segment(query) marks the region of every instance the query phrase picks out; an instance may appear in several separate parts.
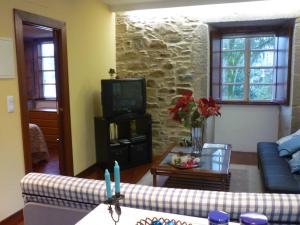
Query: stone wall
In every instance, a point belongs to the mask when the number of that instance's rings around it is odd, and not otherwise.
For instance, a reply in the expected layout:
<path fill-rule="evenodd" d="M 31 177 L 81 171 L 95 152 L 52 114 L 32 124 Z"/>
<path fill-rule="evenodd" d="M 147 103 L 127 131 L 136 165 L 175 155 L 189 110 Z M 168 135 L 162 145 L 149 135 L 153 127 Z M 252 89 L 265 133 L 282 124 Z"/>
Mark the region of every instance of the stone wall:
<path fill-rule="evenodd" d="M 124 14 L 118 13 L 116 17 L 117 69 L 117 75 L 121 77 L 125 76 L 129 77 L 144 76 L 147 82 L 147 111 L 152 114 L 153 124 L 153 145 L 154 153 L 158 154 L 168 146 L 171 142 L 178 141 L 178 137 L 189 135 L 189 131 L 170 119 L 168 108 L 170 108 L 172 100 L 176 95 L 189 90 L 193 91 L 196 97 L 207 96 L 208 86 L 207 88 L 209 46 L 208 31 L 208 26 L 196 20 L 192 20 L 186 17 L 174 18 L 170 17 L 166 18 L 162 21 L 149 21 L 133 20 Z"/>
<path fill-rule="evenodd" d="M 208 92 L 209 68 L 209 32 L 207 23 L 212 22 L 256 19 L 257 20 L 267 19 L 290 18 L 295 15 L 284 14 L 280 11 L 271 13 L 267 15 L 258 13 L 254 16 L 248 13 L 248 9 L 241 10 L 237 9 L 235 13 L 231 13 L 222 15 L 208 15 L 206 8 L 200 8 L 197 12 L 197 16 L 193 16 L 186 13 L 179 14 L 152 16 L 152 18 L 143 19 L 143 16 L 135 16 L 129 13 L 116 13 L 116 32 L 117 74 L 121 77 L 125 76 L 129 77 L 144 76 L 147 81 L 147 111 L 152 114 L 153 122 L 153 143 L 154 153 L 158 154 L 172 142 L 177 141 L 179 137 L 188 135 L 189 131 L 185 129 L 180 125 L 171 120 L 168 111 L 173 98 L 184 91 L 188 90 L 192 90 L 197 98 L 207 96 Z M 292 78 L 291 102 L 290 106 L 284 106 L 280 108 L 279 125 L 279 136 L 284 136 L 295 130 L 300 129 L 300 63 L 300 40 L 300 20 L 297 18 L 295 28 L 293 49 Z M 211 126 L 207 131 L 207 138 L 211 142 L 214 134 L 213 121 L 210 121 Z"/>
<path fill-rule="evenodd" d="M 291 105 L 292 109 L 291 110 L 292 115 L 291 120 L 291 131 L 294 132 L 299 129 L 300 129 L 300 81 L 300 63 L 299 65 L 300 59 L 300 20 L 299 17 L 296 21 L 294 31 L 293 55 L 293 61 L 292 66 L 293 64 L 292 71 L 292 84 Z"/>
<path fill-rule="evenodd" d="M 292 54 L 291 75 L 291 80 L 290 101 L 290 105 L 286 106 L 280 106 L 279 133 L 279 137 L 282 137 L 288 135 L 292 132 L 294 132 L 300 128 L 300 88 L 299 90 L 300 82 L 300 64 L 298 63 L 300 59 L 300 19 L 298 18 L 295 22 L 293 40 Z"/>

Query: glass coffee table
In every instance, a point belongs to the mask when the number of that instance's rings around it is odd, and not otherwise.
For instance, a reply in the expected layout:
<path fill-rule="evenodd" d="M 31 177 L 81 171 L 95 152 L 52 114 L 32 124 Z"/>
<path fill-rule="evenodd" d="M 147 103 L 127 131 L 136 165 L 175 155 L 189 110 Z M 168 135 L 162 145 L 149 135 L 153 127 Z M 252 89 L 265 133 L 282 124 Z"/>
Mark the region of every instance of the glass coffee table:
<path fill-rule="evenodd" d="M 231 145 L 227 144 L 205 144 L 200 157 L 200 162 L 198 167 L 187 169 L 180 169 L 175 167 L 170 164 L 172 156 L 178 152 L 191 153 L 192 149 L 191 147 L 182 147 L 176 146 L 171 149 L 166 154 L 164 158 L 158 163 L 151 168 L 151 173 L 153 176 L 153 186 L 157 186 L 157 175 L 167 176 L 169 177 L 164 186 L 168 187 L 181 188 L 200 189 L 207 190 L 228 191 L 230 184 L 230 175 L 231 177 L 230 168 Z"/>

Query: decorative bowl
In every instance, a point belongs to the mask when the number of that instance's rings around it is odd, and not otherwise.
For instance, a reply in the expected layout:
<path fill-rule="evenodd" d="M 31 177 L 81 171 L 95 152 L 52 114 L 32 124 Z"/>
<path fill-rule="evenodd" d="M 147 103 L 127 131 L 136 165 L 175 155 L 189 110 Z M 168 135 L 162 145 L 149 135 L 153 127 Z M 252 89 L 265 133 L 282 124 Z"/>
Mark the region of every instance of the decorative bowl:
<path fill-rule="evenodd" d="M 171 159 L 170 164 L 171 165 L 177 168 L 182 169 L 188 169 L 198 167 L 200 162 L 200 158 L 198 157 L 196 157 L 190 154 L 179 152 L 175 154 L 173 154 Z"/>
<path fill-rule="evenodd" d="M 181 220 L 177 220 L 171 219 L 171 220 L 163 218 L 158 218 L 154 217 L 152 218 L 148 218 L 142 219 L 135 224 L 138 225 L 192 225 L 192 224 L 180 221 Z"/>

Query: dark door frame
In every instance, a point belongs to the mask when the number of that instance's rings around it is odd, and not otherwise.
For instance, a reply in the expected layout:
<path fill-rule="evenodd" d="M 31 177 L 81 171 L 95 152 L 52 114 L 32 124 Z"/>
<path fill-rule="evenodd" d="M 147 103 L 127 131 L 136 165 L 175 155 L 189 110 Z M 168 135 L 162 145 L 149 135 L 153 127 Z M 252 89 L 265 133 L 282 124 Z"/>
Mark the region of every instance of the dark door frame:
<path fill-rule="evenodd" d="M 27 86 L 26 74 L 25 59 L 23 35 L 23 26 L 24 24 L 36 26 L 42 26 L 52 28 L 54 33 L 54 41 L 57 46 L 57 50 L 56 54 L 57 58 L 56 65 L 58 66 L 57 71 L 59 75 L 56 76 L 57 82 L 58 119 L 60 133 L 59 131 L 60 140 L 59 141 L 59 149 L 60 171 L 62 175 L 74 176 L 73 165 L 71 128 L 69 94 L 68 73 L 67 53 L 66 32 L 66 25 L 64 22 L 41 16 L 16 9 L 14 9 L 15 38 L 17 59 L 18 77 L 20 101 L 21 120 L 22 128 L 23 145 L 25 168 L 25 173 L 32 172 L 32 163 L 29 138 L 29 131 L 28 127 L 29 121 L 29 116 L 27 104 Z"/>

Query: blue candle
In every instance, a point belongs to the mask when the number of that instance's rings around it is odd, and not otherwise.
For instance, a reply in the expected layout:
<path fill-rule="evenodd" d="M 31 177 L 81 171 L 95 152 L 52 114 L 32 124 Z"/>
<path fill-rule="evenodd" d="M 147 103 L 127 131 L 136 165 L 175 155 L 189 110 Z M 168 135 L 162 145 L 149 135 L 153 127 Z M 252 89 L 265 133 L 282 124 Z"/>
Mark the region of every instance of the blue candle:
<path fill-rule="evenodd" d="M 114 169 L 114 173 L 115 189 L 115 193 L 118 194 L 120 193 L 120 168 L 117 161 L 115 161 Z"/>
<path fill-rule="evenodd" d="M 106 168 L 105 173 L 105 178 L 106 186 L 107 198 L 110 199 L 112 198 L 111 184 L 110 181 L 110 174 L 108 170 Z"/>

